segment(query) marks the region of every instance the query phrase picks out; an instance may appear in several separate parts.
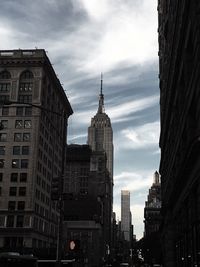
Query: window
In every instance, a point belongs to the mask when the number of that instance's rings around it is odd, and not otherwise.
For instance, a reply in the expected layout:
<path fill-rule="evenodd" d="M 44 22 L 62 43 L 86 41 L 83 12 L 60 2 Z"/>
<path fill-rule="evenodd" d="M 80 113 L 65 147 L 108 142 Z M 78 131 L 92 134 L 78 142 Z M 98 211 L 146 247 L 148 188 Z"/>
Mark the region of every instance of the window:
<path fill-rule="evenodd" d="M 20 155 L 20 146 L 14 146 L 13 149 L 13 155 Z"/>
<path fill-rule="evenodd" d="M 21 162 L 21 168 L 28 168 L 28 159 L 22 159 Z"/>
<path fill-rule="evenodd" d="M 15 123 L 15 128 L 23 128 L 23 121 L 21 120 L 16 120 Z"/>
<path fill-rule="evenodd" d="M 0 102 L 4 102 L 9 101 L 9 95 L 0 95 Z"/>
<path fill-rule="evenodd" d="M 14 136 L 14 141 L 18 142 L 22 141 L 22 133 L 15 133 Z"/>
<path fill-rule="evenodd" d="M 7 218 L 7 225 L 5 226 L 9 227 L 13 227 L 14 225 L 14 215 L 8 215 Z"/>
<path fill-rule="evenodd" d="M 9 114 L 9 107 L 3 107 L 2 110 L 2 116 L 10 115 Z"/>
<path fill-rule="evenodd" d="M 0 83 L 0 92 L 9 92 L 10 88 L 10 83 L 7 83 L 3 82 L 5 83 Z"/>
<path fill-rule="evenodd" d="M 1 72 L 0 75 L 0 79 L 3 80 L 11 79 L 11 77 L 10 73 L 6 70 L 5 70 Z"/>
<path fill-rule="evenodd" d="M 0 133 L 0 141 L 3 142 L 7 141 L 7 134 L 5 133 Z"/>
<path fill-rule="evenodd" d="M 29 155 L 29 146 L 22 146 L 22 155 Z"/>
<path fill-rule="evenodd" d="M 16 202 L 14 201 L 9 201 L 8 204 L 8 210 L 15 210 Z"/>
<path fill-rule="evenodd" d="M 20 79 L 24 80 L 33 79 L 34 77 L 32 72 L 28 70 L 25 71 L 21 74 Z"/>
<path fill-rule="evenodd" d="M 5 160 L 4 159 L 0 159 L 0 168 L 4 168 Z"/>
<path fill-rule="evenodd" d="M 1 120 L 1 123 L 3 127 L 3 129 L 7 129 L 8 127 L 8 120 Z"/>
<path fill-rule="evenodd" d="M 20 164 L 18 163 L 20 163 L 19 159 L 13 159 L 12 162 L 12 168 L 19 168 Z"/>
<path fill-rule="evenodd" d="M 9 195 L 12 196 L 16 196 L 17 192 L 17 187 L 10 187 L 10 190 Z"/>
<path fill-rule="evenodd" d="M 23 215 L 19 215 L 17 216 L 16 227 L 23 227 L 24 220 L 24 216 Z"/>
<path fill-rule="evenodd" d="M 17 209 L 20 210 L 24 210 L 25 208 L 25 201 L 18 201 L 18 204 Z"/>
<path fill-rule="evenodd" d="M 20 182 L 27 182 L 27 173 L 20 173 Z"/>
<path fill-rule="evenodd" d="M 3 180 L 3 173 L 0 173 L 0 182 L 4 181 Z"/>
<path fill-rule="evenodd" d="M 5 155 L 5 146 L 0 146 L 0 155 Z"/>
<path fill-rule="evenodd" d="M 18 173 L 11 173 L 10 181 L 13 182 L 17 182 L 18 180 Z"/>
<path fill-rule="evenodd" d="M 25 196 L 26 194 L 26 187 L 19 187 L 19 196 Z"/>
<path fill-rule="evenodd" d="M 20 86 L 19 91 L 22 92 L 32 92 L 33 84 L 32 82 L 24 82 L 20 83 Z"/>
<path fill-rule="evenodd" d="M 32 107 L 25 107 L 25 116 L 31 116 L 32 114 Z"/>
<path fill-rule="evenodd" d="M 24 128 L 28 128 L 26 129 L 31 128 L 31 120 L 25 120 L 24 123 Z"/>
<path fill-rule="evenodd" d="M 23 141 L 27 141 L 25 142 L 30 141 L 30 133 L 23 133 Z"/>
<path fill-rule="evenodd" d="M 32 101 L 32 95 L 19 95 L 18 100 L 19 102 L 24 103 L 31 103 Z"/>
<path fill-rule="evenodd" d="M 23 107 L 17 107 L 16 110 L 16 115 L 19 116 L 23 116 Z"/>

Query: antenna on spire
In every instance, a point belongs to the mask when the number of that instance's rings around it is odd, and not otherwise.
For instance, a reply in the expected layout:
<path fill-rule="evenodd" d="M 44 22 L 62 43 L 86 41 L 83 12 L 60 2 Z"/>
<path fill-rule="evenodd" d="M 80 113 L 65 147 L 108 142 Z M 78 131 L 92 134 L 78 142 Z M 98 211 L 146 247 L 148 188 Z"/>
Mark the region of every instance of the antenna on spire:
<path fill-rule="evenodd" d="M 104 102 L 103 87 L 103 75 L 101 72 L 101 85 L 100 89 L 99 102 L 98 113 L 104 113 Z"/>
<path fill-rule="evenodd" d="M 101 89 L 100 93 L 102 96 L 103 84 L 103 75 L 101 71 L 101 86 L 100 91 Z"/>

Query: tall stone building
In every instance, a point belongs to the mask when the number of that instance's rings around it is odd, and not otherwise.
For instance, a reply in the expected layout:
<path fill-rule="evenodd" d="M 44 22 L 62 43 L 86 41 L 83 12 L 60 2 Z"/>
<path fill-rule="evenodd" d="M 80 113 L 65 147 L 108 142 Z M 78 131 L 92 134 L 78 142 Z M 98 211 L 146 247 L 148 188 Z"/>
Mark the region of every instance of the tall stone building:
<path fill-rule="evenodd" d="M 158 30 L 159 34 L 160 94 L 161 131 L 160 138 L 161 155 L 160 168 L 162 196 L 162 212 L 163 218 L 162 231 L 162 235 L 164 259 L 164 266 L 200 266 L 200 181 L 199 177 L 200 169 L 200 144 L 199 140 L 200 126 L 200 96 L 200 70 L 199 66 L 200 62 L 200 52 L 199 48 L 200 38 L 200 1 L 192 1 L 186 0 L 180 1 L 176 0 L 172 1 L 160 0 L 158 4 L 159 26 Z"/>
<path fill-rule="evenodd" d="M 126 190 L 121 190 L 121 231 L 126 241 L 130 241 L 131 221 L 130 202 L 130 191 Z"/>
<path fill-rule="evenodd" d="M 99 103 L 98 110 L 96 114 L 91 120 L 91 125 L 88 129 L 88 143 L 94 152 L 95 151 L 104 151 L 106 152 L 107 160 L 107 168 L 110 174 L 110 176 L 113 182 L 113 133 L 110 119 L 106 113 L 105 114 L 104 103 L 104 96 L 102 90 L 103 85 L 102 87 L 103 82 L 101 77 L 101 88 L 99 98 Z"/>
<path fill-rule="evenodd" d="M 0 121 L 3 128 L 0 132 L 0 249 L 15 250 L 31 250 L 55 247 L 57 240 L 57 233 L 58 213 L 55 202 L 50 200 L 51 182 L 52 177 L 61 177 L 63 159 L 62 156 L 64 147 L 63 132 L 67 127 L 67 120 L 64 120 L 64 114 L 68 117 L 73 113 L 72 109 L 63 89 L 44 50 L 37 49 L 35 50 L 20 50 L 0 51 Z M 13 104 L 5 105 L 1 104 L 6 101 L 11 101 Z"/>
<path fill-rule="evenodd" d="M 101 78 L 101 85 L 100 90 L 98 110 L 95 116 L 91 120 L 91 125 L 88 129 L 88 144 L 94 152 L 101 152 L 99 153 L 105 152 L 106 156 L 106 167 L 109 173 L 109 187 L 105 190 L 107 190 L 106 198 L 103 200 L 106 204 L 107 210 L 109 213 L 109 220 L 107 223 L 107 234 L 106 238 L 109 242 L 108 246 L 112 246 L 112 241 L 111 237 L 112 235 L 113 211 L 112 213 L 113 207 L 113 149 L 113 133 L 111 123 L 109 116 L 105 112 L 104 105 L 103 84 L 102 75 Z"/>

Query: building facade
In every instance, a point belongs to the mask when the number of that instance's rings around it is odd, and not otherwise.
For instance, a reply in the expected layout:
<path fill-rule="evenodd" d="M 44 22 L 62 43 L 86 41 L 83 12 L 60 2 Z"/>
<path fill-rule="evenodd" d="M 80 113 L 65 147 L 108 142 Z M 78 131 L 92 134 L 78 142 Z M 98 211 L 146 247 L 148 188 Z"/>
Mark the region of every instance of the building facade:
<path fill-rule="evenodd" d="M 68 100 L 62 87 L 44 50 L 20 50 L 0 51 L 0 120 L 2 128 L 0 132 L 0 249 L 11 250 L 39 249 L 40 250 L 56 246 L 57 238 L 58 211 L 56 207 L 56 203 L 51 201 L 50 197 L 51 185 L 51 179 L 55 176 L 61 176 L 62 169 L 63 137 L 63 130 L 67 128 L 67 119 L 65 122 L 62 113 L 69 117 L 73 112 Z M 6 101 L 11 101 L 9 105 L 3 104 Z"/>
<path fill-rule="evenodd" d="M 176 0 L 172 1 L 160 0 L 158 4 L 159 28 L 158 27 L 159 37 L 160 93 L 160 104 L 161 126 L 160 142 L 161 154 L 160 168 L 162 195 L 162 214 L 163 218 L 162 231 L 164 266 L 200 266 L 200 193 L 200 184 L 199 180 L 200 166 L 199 120 L 200 116 L 199 104 L 200 82 L 199 78 L 200 72 L 199 66 L 200 60 L 199 41 L 200 43 L 200 2 L 186 0 L 180 1 Z"/>
<path fill-rule="evenodd" d="M 88 266 L 98 266 L 101 264 L 102 258 L 105 258 L 107 253 L 107 246 L 110 245 L 111 233 L 111 203 L 112 189 L 110 181 L 110 176 L 106 166 L 106 154 L 102 151 L 92 151 L 89 145 L 78 145 L 74 144 L 67 146 L 66 157 L 66 168 L 64 182 L 64 194 L 65 198 L 64 209 L 64 217 L 65 225 L 64 230 L 65 236 L 64 240 L 68 243 L 72 240 L 78 240 L 80 247 L 78 252 L 81 257 L 82 262 L 87 262 Z M 67 253 L 71 256 L 68 249 Z"/>
<path fill-rule="evenodd" d="M 152 185 L 150 189 L 149 188 L 149 193 L 147 199 L 146 203 L 145 201 L 144 216 L 144 220 L 145 228 L 144 235 L 145 237 L 150 235 L 155 232 L 158 232 L 160 227 L 161 221 L 161 189 L 160 176 L 158 172 L 156 171 L 154 174 L 154 180 Z"/>
<path fill-rule="evenodd" d="M 98 109 L 96 114 L 91 120 L 91 124 L 88 128 L 88 144 L 94 152 L 98 153 L 98 152 L 102 153 L 102 152 L 106 154 L 106 167 L 109 173 L 109 190 L 107 196 L 104 200 L 104 203 L 106 203 L 107 210 L 110 214 L 109 220 L 107 223 L 109 230 L 110 228 L 109 236 L 105 237 L 108 240 L 110 240 L 108 246 L 112 247 L 112 238 L 113 211 L 112 213 L 113 207 L 113 149 L 114 151 L 113 144 L 113 132 L 110 118 L 105 112 L 104 104 L 103 85 L 102 75 L 101 77 L 101 83 Z M 110 251 L 112 250 L 110 247 Z"/>
<path fill-rule="evenodd" d="M 107 160 L 107 168 L 110 174 L 113 183 L 113 134 L 112 127 L 110 119 L 106 113 L 105 114 L 104 101 L 104 96 L 102 90 L 102 78 L 101 80 L 101 89 L 99 97 L 99 104 L 97 113 L 91 120 L 91 125 L 88 129 L 88 143 L 93 151 L 104 151 L 106 152 Z"/>
<path fill-rule="evenodd" d="M 121 190 L 121 231 L 124 237 L 124 241 L 125 240 L 130 242 L 131 224 L 131 220 L 130 203 L 130 191 L 126 190 Z"/>

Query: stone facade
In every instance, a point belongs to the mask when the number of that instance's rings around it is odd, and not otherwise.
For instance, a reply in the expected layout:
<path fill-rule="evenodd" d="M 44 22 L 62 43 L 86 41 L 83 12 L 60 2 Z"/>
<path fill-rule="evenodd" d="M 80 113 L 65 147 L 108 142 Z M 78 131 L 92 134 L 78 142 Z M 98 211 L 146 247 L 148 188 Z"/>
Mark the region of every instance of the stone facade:
<path fill-rule="evenodd" d="M 67 121 L 63 122 L 63 111 L 69 116 L 73 113 L 71 106 L 44 50 L 20 50 L 0 51 L 0 116 L 1 123 L 4 126 L 0 133 L 0 162 L 2 162 L 0 170 L 0 249 L 19 250 L 56 247 L 58 213 L 55 202 L 50 200 L 51 180 L 53 176 L 60 176 L 62 165 L 62 158 L 63 142 L 62 137 L 63 127 L 67 128 Z M 17 102 L 12 104 L 7 105 L 1 104 L 7 100 Z M 61 116 L 56 115 L 50 111 L 58 112 Z"/>

